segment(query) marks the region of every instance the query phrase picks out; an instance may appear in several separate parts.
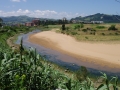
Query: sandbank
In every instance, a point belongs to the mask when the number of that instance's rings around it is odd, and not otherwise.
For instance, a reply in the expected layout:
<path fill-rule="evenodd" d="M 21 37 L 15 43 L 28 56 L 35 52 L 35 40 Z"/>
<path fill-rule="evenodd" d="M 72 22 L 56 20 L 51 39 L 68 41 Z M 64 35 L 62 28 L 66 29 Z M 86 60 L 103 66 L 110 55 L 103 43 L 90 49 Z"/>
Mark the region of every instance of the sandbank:
<path fill-rule="evenodd" d="M 98 64 L 102 66 L 105 66 L 113 68 L 120 68 L 120 44 L 116 44 L 108 43 L 110 44 L 102 43 L 94 43 L 82 42 L 78 41 L 74 38 L 70 36 L 63 34 L 57 33 L 53 31 L 45 31 L 43 32 L 42 32 L 30 35 L 29 37 L 29 41 L 36 44 L 43 46 L 47 48 L 49 48 L 60 52 L 74 57 L 84 61 L 86 62 L 90 62 L 96 64 Z"/>

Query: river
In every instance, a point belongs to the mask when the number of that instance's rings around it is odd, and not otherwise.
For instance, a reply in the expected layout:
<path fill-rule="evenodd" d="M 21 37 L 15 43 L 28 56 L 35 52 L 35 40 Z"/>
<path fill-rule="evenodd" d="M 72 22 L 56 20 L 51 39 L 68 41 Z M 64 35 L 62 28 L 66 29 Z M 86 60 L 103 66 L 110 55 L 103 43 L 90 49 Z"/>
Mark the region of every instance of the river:
<path fill-rule="evenodd" d="M 99 75 L 100 75 L 100 74 L 99 70 L 100 71 L 104 72 L 108 75 L 116 76 L 116 74 L 119 78 L 120 76 L 120 69 L 117 70 L 117 69 L 106 67 L 101 66 L 97 65 L 96 65 L 93 63 L 89 62 L 85 62 L 81 60 L 79 60 L 76 58 L 74 58 L 68 55 L 60 53 L 60 52 L 47 48 L 44 47 L 30 42 L 28 40 L 29 35 L 36 33 L 41 32 L 40 30 L 35 30 L 26 34 L 19 35 L 17 41 L 14 43 L 19 44 L 20 44 L 21 38 L 23 38 L 23 46 L 28 49 L 30 48 L 28 47 L 36 48 L 37 52 L 45 58 L 45 59 L 55 63 L 56 64 L 57 64 L 65 68 L 67 68 L 73 71 L 75 71 L 79 69 L 81 67 L 79 66 L 83 66 L 87 67 L 88 71 L 94 74 Z"/>

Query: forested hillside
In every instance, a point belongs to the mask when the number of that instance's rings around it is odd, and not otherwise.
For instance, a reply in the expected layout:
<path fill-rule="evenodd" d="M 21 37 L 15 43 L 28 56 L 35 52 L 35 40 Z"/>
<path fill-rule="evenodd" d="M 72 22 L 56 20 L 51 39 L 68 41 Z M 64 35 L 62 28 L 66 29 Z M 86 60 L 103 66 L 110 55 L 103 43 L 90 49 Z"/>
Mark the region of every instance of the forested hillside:
<path fill-rule="evenodd" d="M 83 17 L 79 16 L 80 17 L 73 18 L 70 20 L 77 20 L 90 22 L 91 21 L 104 21 L 106 23 L 120 23 L 120 16 L 118 15 L 114 15 L 102 14 L 98 13 L 96 14 Z"/>

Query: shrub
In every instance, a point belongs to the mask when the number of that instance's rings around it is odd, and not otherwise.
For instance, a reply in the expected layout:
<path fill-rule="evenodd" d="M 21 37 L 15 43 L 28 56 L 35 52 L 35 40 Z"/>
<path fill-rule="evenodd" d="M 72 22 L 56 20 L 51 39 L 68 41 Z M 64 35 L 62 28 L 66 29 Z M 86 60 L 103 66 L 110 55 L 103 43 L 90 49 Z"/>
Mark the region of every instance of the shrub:
<path fill-rule="evenodd" d="M 66 32 L 67 35 L 69 35 L 69 32 Z"/>
<path fill-rule="evenodd" d="M 97 26 L 96 28 L 100 29 L 104 29 L 106 27 L 104 26 Z"/>
<path fill-rule="evenodd" d="M 76 35 L 78 33 L 76 32 L 71 32 L 72 35 Z"/>
<path fill-rule="evenodd" d="M 120 35 L 117 33 L 115 33 L 115 35 Z"/>
<path fill-rule="evenodd" d="M 81 23 L 80 25 L 75 25 L 74 29 L 76 29 L 81 30 L 79 29 L 84 27 L 85 26 Z"/>
<path fill-rule="evenodd" d="M 84 29 L 81 31 L 86 32 L 87 32 L 87 29 Z"/>
<path fill-rule="evenodd" d="M 66 26 L 66 30 L 69 30 L 71 28 L 67 27 Z"/>
<path fill-rule="evenodd" d="M 107 29 L 110 30 L 119 30 L 114 26 L 116 25 L 112 25 Z"/>
<path fill-rule="evenodd" d="M 93 29 L 90 31 L 92 31 L 96 32 L 97 31 Z"/>
<path fill-rule="evenodd" d="M 63 31 L 60 32 L 63 34 L 65 34 L 65 32 Z"/>
<path fill-rule="evenodd" d="M 87 39 L 88 39 L 88 37 L 84 37 Z"/>
<path fill-rule="evenodd" d="M 104 36 L 106 34 L 104 33 L 100 33 Z"/>
<path fill-rule="evenodd" d="M 80 25 L 76 25 L 75 24 L 74 29 L 80 29 Z"/>
<path fill-rule="evenodd" d="M 90 34 L 93 34 L 91 31 Z"/>
<path fill-rule="evenodd" d="M 81 66 L 79 70 L 76 72 L 76 76 L 77 78 L 80 82 L 84 80 L 86 80 L 87 76 L 88 76 L 88 72 L 86 68 L 87 67 Z"/>
<path fill-rule="evenodd" d="M 112 35 L 112 33 L 109 33 L 109 35 Z"/>

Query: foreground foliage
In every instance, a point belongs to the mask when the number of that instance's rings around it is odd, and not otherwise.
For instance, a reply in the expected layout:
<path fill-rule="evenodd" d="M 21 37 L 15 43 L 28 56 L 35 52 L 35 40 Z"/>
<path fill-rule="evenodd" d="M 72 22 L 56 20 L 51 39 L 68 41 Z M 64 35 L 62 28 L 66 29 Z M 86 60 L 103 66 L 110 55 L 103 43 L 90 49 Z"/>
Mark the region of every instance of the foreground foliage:
<path fill-rule="evenodd" d="M 20 49 L 20 53 L 16 54 L 14 51 L 10 52 L 5 52 L 7 53 L 0 52 L 1 53 L 0 62 L 0 89 L 5 90 L 43 90 L 56 90 L 57 88 L 67 90 L 95 90 L 95 86 L 93 82 L 91 81 L 89 77 L 86 76 L 87 74 L 86 68 L 82 67 L 80 72 L 82 72 L 80 76 L 82 75 L 86 78 L 82 80 L 80 80 L 78 75 L 81 73 L 77 73 L 77 76 L 78 80 L 75 80 L 70 78 L 56 70 L 52 68 L 50 64 L 48 63 L 42 63 L 42 59 L 43 60 L 45 59 L 43 58 L 35 52 L 37 51 L 31 48 L 30 47 L 29 51 L 25 51 L 25 50 L 22 45 L 22 41 L 21 39 Z M 118 89 L 117 82 L 117 77 L 115 77 L 111 78 L 115 80 L 115 83 L 113 84 L 110 83 L 110 81 L 108 81 L 107 75 L 103 73 L 102 72 L 103 76 L 101 76 L 104 80 L 104 84 L 103 82 L 97 87 L 97 90 L 110 90 L 111 87 L 115 89 L 112 90 L 116 90 Z"/>

